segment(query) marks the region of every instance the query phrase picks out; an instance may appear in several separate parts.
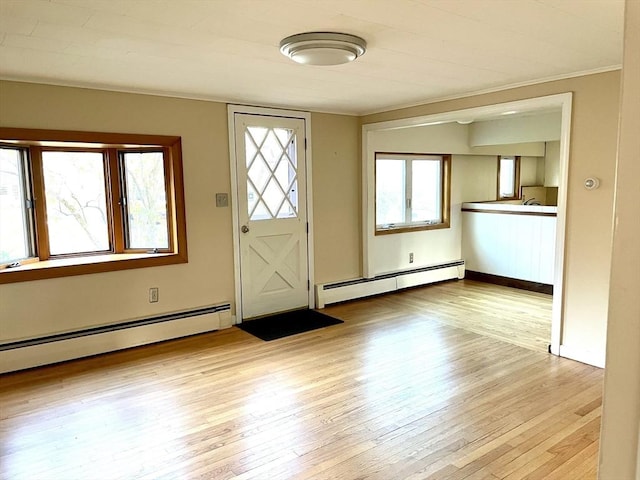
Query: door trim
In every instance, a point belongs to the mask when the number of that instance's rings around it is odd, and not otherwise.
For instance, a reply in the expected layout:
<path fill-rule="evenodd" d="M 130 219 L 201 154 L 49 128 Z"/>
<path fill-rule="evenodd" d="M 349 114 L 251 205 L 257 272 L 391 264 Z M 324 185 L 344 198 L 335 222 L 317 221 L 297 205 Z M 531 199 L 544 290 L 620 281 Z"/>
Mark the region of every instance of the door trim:
<path fill-rule="evenodd" d="M 240 274 L 240 240 L 236 158 L 235 133 L 235 114 L 243 114 L 300 119 L 304 120 L 306 145 L 305 151 L 306 169 L 306 190 L 307 220 L 309 227 L 307 238 L 309 287 L 308 294 L 308 308 L 315 308 L 315 297 L 313 293 L 314 277 L 314 264 L 312 184 L 312 151 L 311 128 L 311 116 L 310 112 L 228 104 L 228 121 L 231 192 L 232 224 L 234 259 L 234 271 L 235 297 L 234 301 L 235 313 L 232 317 L 232 324 L 242 323 L 242 284 Z"/>

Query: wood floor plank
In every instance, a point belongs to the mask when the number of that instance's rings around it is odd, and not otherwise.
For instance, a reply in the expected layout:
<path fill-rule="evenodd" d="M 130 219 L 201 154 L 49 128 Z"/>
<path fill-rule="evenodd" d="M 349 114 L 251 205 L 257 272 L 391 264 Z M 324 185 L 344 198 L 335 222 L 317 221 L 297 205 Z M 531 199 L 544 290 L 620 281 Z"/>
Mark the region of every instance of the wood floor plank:
<path fill-rule="evenodd" d="M 236 328 L 0 376 L 0 478 L 49 480 L 86 479 L 376 479 L 506 479 L 525 478 L 574 479 L 593 478 L 597 467 L 598 437 L 601 408 L 602 370 L 547 354 L 551 301 L 547 295 L 461 280 L 327 307 L 324 312 L 345 320 L 343 324 L 265 343 Z"/>

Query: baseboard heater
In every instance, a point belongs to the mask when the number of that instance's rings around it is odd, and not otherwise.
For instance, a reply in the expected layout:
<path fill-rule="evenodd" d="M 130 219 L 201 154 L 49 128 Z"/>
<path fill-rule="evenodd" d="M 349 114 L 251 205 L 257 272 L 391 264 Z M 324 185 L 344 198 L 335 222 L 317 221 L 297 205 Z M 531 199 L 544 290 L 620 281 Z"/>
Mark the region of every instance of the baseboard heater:
<path fill-rule="evenodd" d="M 231 326 L 231 307 L 229 303 L 204 307 L 128 321 L 116 324 L 94 327 L 0 344 L 0 373 L 14 371 L 99 354 L 221 329 Z"/>
<path fill-rule="evenodd" d="M 362 278 L 327 284 L 316 285 L 316 308 L 323 308 L 329 304 L 390 292 L 406 288 L 433 283 L 446 280 L 464 278 L 465 272 L 465 264 L 464 259 L 450 262 L 432 265 L 424 267 L 379 275 L 371 278 Z"/>

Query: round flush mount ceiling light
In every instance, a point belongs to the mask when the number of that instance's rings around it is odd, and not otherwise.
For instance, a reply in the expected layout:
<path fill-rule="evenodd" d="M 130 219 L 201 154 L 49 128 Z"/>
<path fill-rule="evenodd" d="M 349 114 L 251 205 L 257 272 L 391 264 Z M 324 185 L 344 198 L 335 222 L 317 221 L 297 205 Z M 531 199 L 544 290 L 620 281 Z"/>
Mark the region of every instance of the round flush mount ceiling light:
<path fill-rule="evenodd" d="M 332 32 L 307 32 L 286 37 L 280 43 L 280 50 L 282 54 L 301 64 L 325 66 L 342 64 L 351 62 L 366 52 L 366 41 L 359 37 L 348 34 Z"/>

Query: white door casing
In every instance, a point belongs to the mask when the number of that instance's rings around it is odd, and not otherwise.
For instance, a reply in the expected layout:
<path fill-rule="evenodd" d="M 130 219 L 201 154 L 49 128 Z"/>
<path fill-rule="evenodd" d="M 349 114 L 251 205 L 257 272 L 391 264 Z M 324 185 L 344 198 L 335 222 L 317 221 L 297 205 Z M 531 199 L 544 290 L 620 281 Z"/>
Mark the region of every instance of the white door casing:
<path fill-rule="evenodd" d="M 313 307 L 310 292 L 310 260 L 308 240 L 308 182 L 305 149 L 306 128 L 305 119 L 232 111 L 230 106 L 230 130 L 233 129 L 232 167 L 234 180 L 233 191 L 236 274 L 236 316 L 240 320 L 291 309 Z"/>

